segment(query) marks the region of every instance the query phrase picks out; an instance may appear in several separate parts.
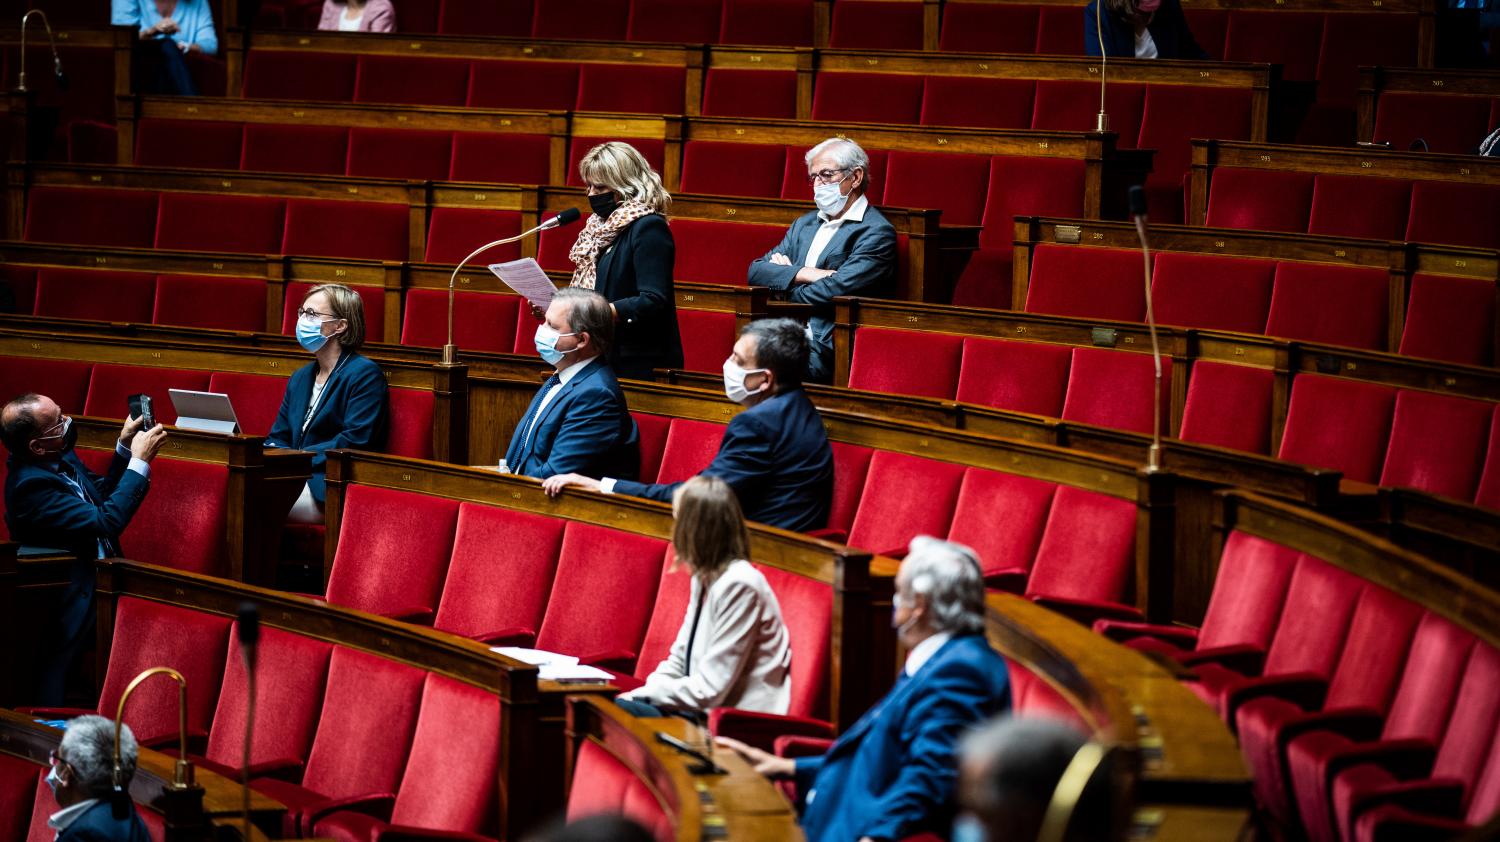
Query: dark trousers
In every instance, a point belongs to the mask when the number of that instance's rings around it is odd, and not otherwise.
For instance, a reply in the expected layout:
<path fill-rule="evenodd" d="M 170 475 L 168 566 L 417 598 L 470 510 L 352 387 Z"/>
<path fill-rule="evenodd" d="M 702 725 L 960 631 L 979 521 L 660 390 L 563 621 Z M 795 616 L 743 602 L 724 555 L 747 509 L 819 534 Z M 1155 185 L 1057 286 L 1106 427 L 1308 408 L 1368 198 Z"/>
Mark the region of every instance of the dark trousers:
<path fill-rule="evenodd" d="M 167 95 L 197 96 L 198 92 L 184 55 L 177 42 L 168 37 L 137 43 L 138 71 L 145 93 Z"/>

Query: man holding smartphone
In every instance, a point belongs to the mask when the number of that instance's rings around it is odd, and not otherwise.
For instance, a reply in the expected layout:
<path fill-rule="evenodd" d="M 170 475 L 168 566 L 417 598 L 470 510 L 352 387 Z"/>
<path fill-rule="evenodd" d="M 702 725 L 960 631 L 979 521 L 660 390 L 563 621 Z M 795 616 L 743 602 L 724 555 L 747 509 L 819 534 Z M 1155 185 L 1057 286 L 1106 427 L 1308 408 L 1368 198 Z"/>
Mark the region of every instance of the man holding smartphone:
<path fill-rule="evenodd" d="M 122 555 L 119 539 L 149 490 L 149 467 L 167 435 L 160 423 L 144 431 L 145 415 L 128 419 L 122 427 L 111 469 L 105 478 L 92 473 L 73 451 L 78 433 L 71 420 L 51 398 L 31 392 L 11 400 L 0 412 L 0 437 L 9 452 L 5 490 L 6 522 L 12 539 L 26 545 L 65 549 L 76 557 L 61 603 L 56 626 L 45 639 L 37 702 L 44 706 L 62 705 L 65 679 L 71 665 L 92 630 L 94 615 L 94 560 Z"/>

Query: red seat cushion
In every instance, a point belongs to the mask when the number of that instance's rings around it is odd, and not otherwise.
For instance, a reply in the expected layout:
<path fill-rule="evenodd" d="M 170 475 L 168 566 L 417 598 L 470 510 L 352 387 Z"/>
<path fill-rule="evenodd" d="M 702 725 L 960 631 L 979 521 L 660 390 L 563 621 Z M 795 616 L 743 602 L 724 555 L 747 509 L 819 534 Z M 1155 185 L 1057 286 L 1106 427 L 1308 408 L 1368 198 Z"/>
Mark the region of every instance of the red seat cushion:
<path fill-rule="evenodd" d="M 1317 98 L 1320 103 L 1332 104 L 1349 109 L 1352 114 L 1359 85 L 1359 68 L 1363 66 L 1412 67 L 1417 62 L 1418 32 L 1416 14 L 1393 14 L 1382 11 L 1361 13 L 1334 13 L 1326 15 L 1316 74 L 1318 82 Z"/>
<path fill-rule="evenodd" d="M 400 826 L 497 836 L 497 775 L 502 743 L 500 700 L 494 693 L 432 672 L 427 676 L 418 720 L 391 817 L 392 823 Z"/>
<path fill-rule="evenodd" d="M 1250 646 L 1264 651 L 1269 645 L 1282 615 L 1282 608 L 1300 553 L 1278 544 L 1237 530 L 1230 533 L 1222 550 L 1212 592 L 1197 641 L 1198 650 L 1230 646 Z"/>
<path fill-rule="evenodd" d="M 1302 374 L 1294 378 L 1284 432 L 1278 458 L 1338 470 L 1348 479 L 1372 483 L 1378 480 L 1388 443 L 1396 392 L 1390 387 L 1311 374 Z"/>
<path fill-rule="evenodd" d="M 1276 262 L 1266 260 L 1180 253 L 1159 253 L 1155 261 L 1152 284 L 1156 320 L 1162 324 L 1259 334 L 1264 331 L 1271 298 Z"/>
<path fill-rule="evenodd" d="M 1265 333 L 1282 338 L 1376 350 L 1386 347 L 1389 304 L 1389 273 L 1381 268 L 1281 262 L 1277 267 Z"/>
<path fill-rule="evenodd" d="M 107 418 L 124 418 L 128 409 L 127 396 L 137 393 L 149 394 L 153 398 L 156 418 L 163 424 L 176 424 L 177 416 L 167 391 L 172 388 L 202 391 L 208 385 L 209 372 L 98 363 L 94 365 L 82 414 Z"/>
<path fill-rule="evenodd" d="M 1313 234 L 1395 240 L 1402 239 L 1405 233 L 1410 202 L 1411 183 L 1403 179 L 1380 178 L 1327 174 L 1316 175 L 1313 188 L 1308 232 Z"/>
<path fill-rule="evenodd" d="M 940 76 L 928 76 L 925 85 L 920 120 L 925 125 L 977 127 L 1007 129 L 1027 129 L 1031 127 L 1036 82 L 1023 79 L 999 79 Z"/>
<path fill-rule="evenodd" d="M 1064 345 L 1006 340 L 966 338 L 963 345 L 962 364 L 958 374 L 956 399 L 962 402 L 1055 417 L 1061 415 L 1072 356 L 1071 348 Z"/>
<path fill-rule="evenodd" d="M 213 276 L 159 275 L 156 279 L 155 305 L 152 321 L 160 324 L 243 331 L 266 331 L 266 282 L 258 278 L 229 278 Z"/>
<path fill-rule="evenodd" d="M 1212 88 L 1180 85 L 1151 84 L 1147 88 L 1137 147 L 1158 149 L 1146 186 L 1153 220 L 1170 223 L 1182 221 L 1182 181 L 1189 168 L 1192 138 L 1210 138 L 1230 140 L 1249 140 L 1253 92 L 1249 89 Z"/>
<path fill-rule="evenodd" d="M 345 491 L 337 546 L 327 590 L 328 602 L 378 614 L 388 614 L 415 609 L 436 609 L 454 538 L 459 503 L 450 499 L 352 484 Z"/>
<path fill-rule="evenodd" d="M 137 121 L 136 130 L 135 164 L 143 166 L 160 166 L 231 170 L 239 168 L 244 125 L 237 122 L 144 118 Z"/>
<path fill-rule="evenodd" d="M 786 149 L 780 145 L 727 143 L 712 141 L 689 141 L 684 145 L 681 184 L 681 192 L 776 198 L 780 195 L 786 163 Z M 679 221 L 673 224 L 674 238 Z"/>
<path fill-rule="evenodd" d="M 732 354 L 733 346 L 738 336 L 735 313 L 724 311 L 677 309 L 677 317 L 684 355 L 683 369 L 715 374 L 721 371 L 723 362 Z"/>
<path fill-rule="evenodd" d="M 570 142 L 567 184 L 574 186 L 584 186 L 579 171 L 579 164 L 589 151 L 596 146 L 613 140 L 613 138 L 581 137 L 574 136 Z M 662 172 L 665 153 L 665 141 L 646 138 L 632 138 L 629 142 L 646 160 L 655 171 Z M 566 237 L 570 246 L 576 235 L 566 231 Z"/>
<path fill-rule="evenodd" d="M 945 535 L 949 529 L 964 472 L 964 466 L 909 455 L 877 450 L 871 460 L 858 510 L 849 533 L 849 544 L 880 554 L 901 554 L 916 535 Z M 923 490 L 916 497 L 910 493 L 915 487 Z"/>
<path fill-rule="evenodd" d="M 607 40 L 612 41 L 624 40 L 628 20 L 629 0 L 549 0 L 536 3 L 533 21 L 532 38 Z"/>
<path fill-rule="evenodd" d="M 1014 216 L 1080 217 L 1084 212 L 1085 164 L 1082 160 L 1017 156 L 993 156 L 991 160 L 988 191 L 985 201 L 980 242 L 983 247 L 1009 249 L 1014 241 Z M 945 214 L 944 222 L 952 222 Z"/>
<path fill-rule="evenodd" d="M 517 312 L 522 299 L 518 296 L 501 294 L 457 292 L 454 297 L 454 341 L 459 347 L 470 350 L 511 354 L 514 347 Z M 402 344 L 431 347 L 446 345 L 447 291 L 431 289 L 413 289 L 408 292 L 403 315 Z"/>
<path fill-rule="evenodd" d="M 1207 361 L 1194 363 L 1189 381 L 1179 437 L 1185 441 L 1222 446 L 1253 453 L 1267 454 L 1270 448 L 1271 408 L 1275 375 L 1274 370 Z"/>
<path fill-rule="evenodd" d="M 229 618 L 129 596 L 122 596 L 117 600 L 109 662 L 100 693 L 98 710 L 113 719 L 125 688 L 142 670 L 168 663 L 186 678 L 187 694 L 186 725 L 190 733 L 207 734 L 223 673 L 228 644 Z M 123 716 L 141 744 L 146 745 L 176 738 L 179 732 L 178 685 L 168 679 L 143 682 L 131 695 Z"/>
<path fill-rule="evenodd" d="M 437 207 L 432 209 L 428 229 L 424 261 L 455 265 L 486 243 L 514 236 L 521 232 L 521 212 L 462 208 Z M 521 255 L 519 242 L 495 247 L 481 253 L 473 260 L 473 265 L 481 266 L 518 259 Z"/>
<path fill-rule="evenodd" d="M 151 191 L 86 188 L 32 187 L 26 194 L 26 220 L 24 238 L 29 241 L 137 248 L 150 248 L 155 240 L 158 194 Z"/>
<path fill-rule="evenodd" d="M 305 762 L 311 749 L 333 647 L 329 643 L 271 627 L 263 627 L 257 645 L 257 713 L 250 760 L 252 764 L 286 760 Z M 237 655 L 228 659 L 205 755 L 211 761 L 235 769 L 242 763 L 248 690 L 243 659 Z"/>
<path fill-rule="evenodd" d="M 554 585 L 536 642 L 539 648 L 589 659 L 620 656 L 633 668 L 649 622 L 667 544 L 659 539 L 572 521 L 565 528 Z M 595 562 L 599 558 L 610 558 L 610 564 L 602 567 Z M 599 622 L 600 617 L 609 617 L 608 623 Z"/>
<path fill-rule="evenodd" d="M 357 53 L 322 53 L 287 50 L 249 49 L 246 54 L 244 74 L 244 96 L 248 98 L 267 99 L 315 100 L 339 102 L 352 100 L 355 89 L 356 63 Z"/>
<path fill-rule="evenodd" d="M 1007 574 L 1017 576 L 1022 584 L 1030 571 L 1040 544 L 1057 486 L 1052 483 L 1000 472 L 971 467 L 965 470 L 947 538 L 975 549 L 982 561 L 984 575 Z M 995 512 L 1005 512 L 1005 517 L 994 517 Z"/>
<path fill-rule="evenodd" d="M 984 156 L 947 153 L 893 151 L 888 154 L 884 202 L 901 207 L 938 209 L 942 211 L 942 223 L 952 225 L 979 225 L 984 215 L 985 187 L 989 179 L 990 159 Z"/>
<path fill-rule="evenodd" d="M 437 31 L 442 34 L 471 36 L 530 37 L 534 4 L 531 0 L 442 0 L 438 18 Z"/>
<path fill-rule="evenodd" d="M 1137 508 L 1132 502 L 1060 484 L 1054 495 L 1026 588 L 1026 595 L 1115 602 L 1122 600 L 1133 570 Z"/>
<path fill-rule="evenodd" d="M 684 112 L 685 67 L 650 65 L 630 65 L 583 63 L 580 68 L 576 110 L 665 114 L 679 114 Z"/>
<path fill-rule="evenodd" d="M 829 687 L 832 613 L 834 602 L 831 586 L 814 578 L 758 563 L 757 568 L 762 573 L 775 596 L 787 629 L 789 639 L 798 656 L 793 659 L 790 673 L 791 697 L 787 713 L 792 716 L 827 719 L 829 711 Z M 678 616 L 686 615 L 685 604 Z"/>
<path fill-rule="evenodd" d="M 369 202 L 294 199 L 287 200 L 286 223 L 281 252 L 287 254 L 405 261 L 409 256 L 409 210 L 406 205 Z"/>
<path fill-rule="evenodd" d="M 785 233 L 785 227 L 766 224 L 731 222 L 715 220 L 675 219 L 671 224 L 676 256 L 674 270 L 675 280 L 743 286 L 747 284 L 747 267 L 754 260 L 764 255 L 777 245 Z M 573 268 L 570 260 L 567 268 Z"/>
<path fill-rule="evenodd" d="M 679 418 L 672 420 L 662 453 L 659 471 L 655 481 L 659 483 L 681 482 L 697 474 L 708 466 L 717 453 L 726 427 L 717 423 Z"/>
<path fill-rule="evenodd" d="M 582 741 L 573 765 L 573 774 L 568 795 L 566 819 L 571 821 L 598 814 L 624 815 L 646 828 L 651 836 L 659 840 L 670 839 L 672 835 L 670 820 L 646 784 L 627 766 L 607 749 L 592 741 Z"/>
<path fill-rule="evenodd" d="M 956 393 L 964 339 L 960 335 L 861 327 L 856 331 L 848 384 L 849 388 L 879 392 L 945 399 L 952 399 Z"/>
<path fill-rule="evenodd" d="M 655 481 L 659 472 L 661 460 L 668 436 L 672 420 L 664 416 L 632 411 L 631 416 L 636 421 L 640 437 L 640 469 L 639 476 L 642 481 Z"/>
<path fill-rule="evenodd" d="M 287 202 L 280 198 L 251 196 L 232 196 L 204 193 L 167 193 L 162 194 L 158 214 L 156 248 L 272 254 L 281 253 Z"/>
<path fill-rule="evenodd" d="M 939 46 L 944 51 L 979 52 L 1031 53 L 1036 51 L 1036 35 L 1038 27 L 1038 6 L 1026 4 L 995 4 L 980 2 L 948 2 L 943 9 Z"/>
<path fill-rule="evenodd" d="M 240 168 L 249 171 L 295 172 L 315 174 L 342 175 L 346 170 L 350 128 L 338 126 L 259 124 L 246 124 L 244 131 L 244 146 Z"/>
<path fill-rule="evenodd" d="M 1301 232 L 1307 231 L 1312 198 L 1314 177 L 1311 173 L 1226 167 L 1214 169 L 1210 188 L 1206 224 L 1211 227 Z"/>
<path fill-rule="evenodd" d="M 1484 279 L 1452 277 L 1417 272 L 1412 277 L 1400 347 L 1401 354 L 1472 365 L 1489 365 L 1493 362 L 1496 339 L 1494 282 Z"/>
<path fill-rule="evenodd" d="M 879 0 L 843 0 L 833 5 L 829 46 L 836 49 L 922 50 L 923 8 L 920 4 L 879 2 Z"/>
<path fill-rule="evenodd" d="M 1407 150 L 1418 137 L 1426 142 L 1431 153 L 1473 154 L 1479 142 L 1490 130 L 1491 100 L 1485 97 L 1399 91 L 1381 92 L 1376 102 L 1373 140 L 1390 142 L 1395 150 Z"/>
<path fill-rule="evenodd" d="M 529 629 L 533 634 L 540 629 L 558 560 L 564 522 L 554 518 L 473 503 L 460 503 L 451 559 L 434 628 L 470 637 L 514 629 Z M 507 586 L 497 590 L 490 585 L 502 576 Z M 498 542 L 508 548 L 502 556 L 493 552 Z"/>
<path fill-rule="evenodd" d="M 718 39 L 720 24 L 721 0 L 635 0 L 630 5 L 626 37 L 630 40 L 712 44 Z"/>
<path fill-rule="evenodd" d="M 923 83 L 922 76 L 850 72 L 824 72 L 817 75 L 812 106 L 811 119 L 821 121 L 908 124 L 917 124 L 920 118 Z"/>
<path fill-rule="evenodd" d="M 1067 389 L 1061 417 L 1066 420 L 1150 434 L 1153 429 L 1153 395 L 1155 391 L 1155 365 L 1151 355 L 1095 348 L 1074 348 Z M 1161 359 L 1160 419 L 1163 436 L 1170 430 L 1169 414 L 1171 387 L 1171 357 Z"/>
<path fill-rule="evenodd" d="M 512 184 L 547 184 L 550 180 L 550 151 L 552 139 L 544 135 L 467 132 L 453 132 L 451 166 L 448 176 L 449 180 Z"/>
<path fill-rule="evenodd" d="M 1473 183 L 1418 181 L 1413 184 L 1410 214 L 1406 235 L 1406 240 L 1489 249 L 1500 248 L 1500 186 Z"/>
<path fill-rule="evenodd" d="M 1495 404 L 1414 390 L 1401 390 L 1396 397 L 1389 444 L 1380 484 L 1384 486 L 1405 486 L 1466 501 L 1472 499 L 1477 487 Z"/>
<path fill-rule="evenodd" d="M 390 424 L 384 451 L 391 454 L 422 459 L 431 459 L 433 455 L 433 417 L 435 397 L 432 390 L 394 387 L 388 391 Z"/>
<path fill-rule="evenodd" d="M 129 557 L 168 567 L 211 575 L 228 574 L 225 564 L 229 471 L 225 465 L 159 457 L 151 463 L 151 475 L 155 493 L 148 494 L 121 537 L 121 543 Z M 160 403 L 170 404 L 170 399 L 164 394 Z"/>
<path fill-rule="evenodd" d="M 37 316 L 126 322 L 150 323 L 155 297 L 155 278 L 151 273 L 89 270 L 46 267 L 37 271 L 36 303 L 35 312 Z"/>
<path fill-rule="evenodd" d="M 1144 283 L 1140 254 L 1133 250 L 1064 246 L 1044 244 L 1036 247 L 1032 254 L 1029 286 L 1025 304 L 1025 311 L 1055 315 L 1137 321 L 1144 320 Z"/>
<path fill-rule="evenodd" d="M 1053 5 L 1044 3 L 1039 6 L 1036 53 L 1050 55 L 1079 55 L 1083 53 L 1078 31 L 1078 11 L 1076 7 Z"/>
<path fill-rule="evenodd" d="M 1231 61 L 1263 62 L 1282 65 L 1282 79 L 1309 81 L 1316 79 L 1316 65 L 1320 50 L 1324 15 L 1320 12 L 1290 12 L 1280 9 L 1274 10 L 1231 10 L 1227 27 L 1224 59 Z"/>
<path fill-rule="evenodd" d="M 229 396 L 242 432 L 249 435 L 266 436 L 274 422 L 284 395 L 287 383 L 287 377 L 225 372 L 214 372 L 210 379 L 207 390 L 223 393 Z"/>
<path fill-rule="evenodd" d="M 858 510 L 870 463 L 874 452 L 871 448 L 835 441 L 830 443 L 834 464 L 834 485 L 828 524 L 829 529 L 841 530 L 847 534 L 853 523 Z"/>
<path fill-rule="evenodd" d="M 705 71 L 703 100 L 701 112 L 704 116 L 725 116 L 758 117 L 777 119 L 795 119 L 797 104 L 797 80 L 795 71 L 784 71 L 710 67 Z"/>
<path fill-rule="evenodd" d="M 466 104 L 470 107 L 512 109 L 570 110 L 575 106 L 578 90 L 579 66 L 571 62 L 484 60 L 473 62 Z"/>
<path fill-rule="evenodd" d="M 725 44 L 740 44 L 790 46 L 813 46 L 813 0 L 724 0 L 719 42 Z"/>
<path fill-rule="evenodd" d="M 416 56 L 401 56 L 360 54 L 352 101 L 364 102 L 443 106 L 463 106 L 466 102 L 469 86 L 470 62 L 466 60 Z"/>
<path fill-rule="evenodd" d="M 322 710 L 301 787 L 323 798 L 345 798 L 368 794 L 396 792 L 411 745 L 426 676 L 426 671 L 361 651 L 335 645 L 331 656 Z M 272 787 L 259 780 L 256 787 L 282 801 L 282 790 L 295 786 Z"/>
<path fill-rule="evenodd" d="M 451 163 L 452 133 L 444 131 L 426 131 L 364 127 L 352 127 L 350 131 L 346 175 L 423 180 L 445 180 L 449 177 Z"/>
<path fill-rule="evenodd" d="M 1037 82 L 1035 104 L 1031 128 L 1058 131 L 1094 131 L 1099 108 L 1099 88 L 1094 82 L 1051 80 L 1044 79 Z M 1134 148 L 1139 134 L 1145 106 L 1146 85 L 1135 83 L 1112 83 L 1106 87 L 1106 104 L 1111 130 L 1117 133 L 1121 148 Z"/>
<path fill-rule="evenodd" d="M 0 396 L 0 400 L 8 401 L 17 396 L 30 392 L 47 394 L 67 413 L 81 413 L 86 401 L 93 366 L 90 362 L 41 358 L 19 357 L 0 357 Z M 115 412 L 116 417 L 123 417 L 123 409 Z"/>
<path fill-rule="evenodd" d="M 9 839 L 26 840 L 37 792 L 38 778 L 45 775 L 46 767 L 12 755 L 2 755 L 0 759 L 0 830 L 6 833 Z"/>
<path fill-rule="evenodd" d="M 1491 425 L 1489 440 L 1479 486 L 1475 496 L 1475 502 L 1479 505 L 1494 509 L 1500 509 L 1500 410 L 1497 410 Z"/>

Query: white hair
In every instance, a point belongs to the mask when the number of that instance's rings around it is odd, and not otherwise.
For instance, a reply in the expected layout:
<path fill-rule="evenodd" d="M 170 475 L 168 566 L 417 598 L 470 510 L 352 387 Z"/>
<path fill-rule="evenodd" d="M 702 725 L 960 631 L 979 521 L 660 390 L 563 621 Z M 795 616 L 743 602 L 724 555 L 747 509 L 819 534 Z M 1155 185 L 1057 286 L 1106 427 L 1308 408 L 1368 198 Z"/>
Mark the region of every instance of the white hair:
<path fill-rule="evenodd" d="M 111 791 L 113 782 L 114 744 L 115 722 L 105 717 L 97 715 L 84 715 L 71 720 L 68 724 L 59 746 L 59 751 L 65 761 L 74 771 L 79 788 L 93 797 L 101 797 Z M 128 782 L 135 771 L 138 753 L 137 741 L 128 725 L 121 725 L 121 764 L 124 782 Z"/>
<path fill-rule="evenodd" d="M 868 184 L 870 179 L 869 155 L 854 141 L 847 138 L 835 137 L 824 140 L 813 147 L 804 155 L 804 163 L 810 166 L 813 160 L 825 152 L 829 152 L 840 169 L 850 170 L 861 167 L 865 173 L 864 183 Z"/>
<path fill-rule="evenodd" d="M 975 551 L 964 545 L 923 535 L 914 538 L 898 573 L 898 582 L 903 583 L 914 593 L 926 596 L 932 623 L 936 631 L 960 634 L 977 632 L 983 629 L 985 591 L 980 562 Z"/>

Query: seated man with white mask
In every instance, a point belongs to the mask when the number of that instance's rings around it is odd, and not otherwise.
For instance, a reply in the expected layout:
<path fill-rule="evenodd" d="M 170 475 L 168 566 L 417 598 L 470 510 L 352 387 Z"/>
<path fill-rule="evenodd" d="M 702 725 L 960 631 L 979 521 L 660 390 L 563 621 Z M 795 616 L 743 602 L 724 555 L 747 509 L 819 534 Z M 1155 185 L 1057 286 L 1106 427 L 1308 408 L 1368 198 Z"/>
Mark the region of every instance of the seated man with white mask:
<path fill-rule="evenodd" d="M 790 530 L 805 531 L 826 527 L 831 504 L 833 480 L 833 456 L 820 415 L 800 386 L 810 349 L 804 328 L 788 318 L 753 321 L 743 329 L 723 370 L 727 397 L 747 407 L 729 423 L 715 458 L 700 474 L 720 478 L 735 490 L 746 519 Z M 544 481 L 544 489 L 554 497 L 569 485 L 609 493 L 623 493 L 668 502 L 679 484 L 652 484 L 607 477 L 602 480 L 576 474 L 560 474 Z"/>
<path fill-rule="evenodd" d="M 558 291 L 545 312 L 545 321 L 536 329 L 535 344 L 540 356 L 556 369 L 536 394 L 520 424 L 516 428 L 505 457 L 505 468 L 512 473 L 543 479 L 560 473 L 585 472 L 635 478 L 639 463 L 639 439 L 637 427 L 628 410 L 625 397 L 606 359 L 614 338 L 614 318 L 608 302 L 599 294 L 580 288 L 566 288 Z"/>
<path fill-rule="evenodd" d="M 807 331 L 813 347 L 805 375 L 810 382 L 827 383 L 832 381 L 834 298 L 838 296 L 887 296 L 893 291 L 897 265 L 897 240 L 894 228 L 866 197 L 870 182 L 869 157 L 856 142 L 842 138 L 829 138 L 805 153 L 808 177 L 817 209 L 795 220 L 779 245 L 749 265 L 748 284 L 774 289 L 785 300 L 814 306 Z"/>

